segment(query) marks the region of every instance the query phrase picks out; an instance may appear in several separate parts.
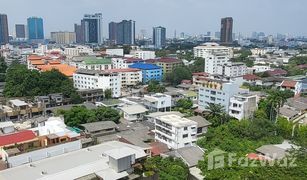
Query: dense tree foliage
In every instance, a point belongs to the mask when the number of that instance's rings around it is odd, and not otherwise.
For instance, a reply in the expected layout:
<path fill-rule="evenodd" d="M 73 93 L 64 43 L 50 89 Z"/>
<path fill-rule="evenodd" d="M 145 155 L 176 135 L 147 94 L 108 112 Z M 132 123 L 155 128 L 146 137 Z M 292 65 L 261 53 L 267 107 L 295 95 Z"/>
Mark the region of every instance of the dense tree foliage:
<path fill-rule="evenodd" d="M 66 98 L 70 98 L 75 103 L 80 103 L 81 99 L 73 86 L 73 81 L 58 71 L 57 70 L 53 70 L 45 72 L 39 72 L 35 70 L 28 70 L 26 66 L 18 64 L 13 64 L 7 71 L 6 81 L 6 85 L 4 91 L 4 95 L 7 97 L 30 97 L 42 95 L 46 95 L 52 93 L 62 93 Z"/>
<path fill-rule="evenodd" d="M 159 81 L 151 80 L 148 85 L 147 90 L 149 92 L 158 93 L 162 93 L 166 91 L 165 87 L 158 82 Z"/>
<path fill-rule="evenodd" d="M 5 76 L 6 78 L 5 74 L 7 69 L 7 65 L 4 58 L 2 57 L 0 57 L 0 82 L 4 82 L 5 80 Z"/>
<path fill-rule="evenodd" d="M 247 66 L 248 67 L 252 67 L 254 65 L 254 61 L 253 60 L 248 58 L 249 55 L 252 55 L 251 51 L 248 49 L 243 49 L 239 51 L 236 53 L 241 55 L 240 56 L 236 58 L 233 58 L 232 61 L 235 62 L 244 62 Z"/>
<path fill-rule="evenodd" d="M 209 110 L 209 115 L 208 113 L 205 117 L 211 122 L 213 127 L 216 127 L 221 125 L 231 120 L 232 119 L 225 111 L 224 107 L 219 104 L 209 103 L 207 107 L 205 108 Z"/>
<path fill-rule="evenodd" d="M 71 127 L 78 127 L 82 124 L 100 121 L 114 121 L 115 123 L 119 123 L 120 115 L 117 111 L 111 108 L 107 107 L 100 107 L 96 109 L 90 110 L 88 109 L 84 106 L 76 106 L 74 107 L 73 107 L 69 110 L 60 110 L 57 112 L 59 115 L 63 115 L 65 120 L 65 124 Z"/>
<path fill-rule="evenodd" d="M 183 79 L 184 80 L 188 80 L 192 79 L 192 74 L 191 72 L 187 67 L 183 66 L 181 67 L 177 67 L 171 72 L 173 73 L 168 74 L 166 78 L 166 80 L 170 82 L 173 85 L 177 85 L 181 83 Z"/>
<path fill-rule="evenodd" d="M 193 73 L 200 72 L 204 72 L 205 60 L 202 58 L 196 58 L 194 63 L 193 64 L 189 66 L 190 71 Z"/>
<path fill-rule="evenodd" d="M 185 109 L 191 109 L 193 106 L 193 104 L 192 100 L 188 99 L 186 99 L 182 98 L 184 99 L 179 99 L 176 104 L 177 107 Z"/>
<path fill-rule="evenodd" d="M 187 166 L 181 159 L 168 157 L 167 158 L 157 157 L 151 157 L 146 160 L 144 164 L 145 172 L 146 175 L 151 175 L 155 173 L 158 173 L 159 177 L 160 180 L 187 180 L 189 171 Z"/>
<path fill-rule="evenodd" d="M 111 99 L 112 97 L 112 90 L 110 89 L 106 89 L 104 92 L 104 98 L 107 99 Z"/>

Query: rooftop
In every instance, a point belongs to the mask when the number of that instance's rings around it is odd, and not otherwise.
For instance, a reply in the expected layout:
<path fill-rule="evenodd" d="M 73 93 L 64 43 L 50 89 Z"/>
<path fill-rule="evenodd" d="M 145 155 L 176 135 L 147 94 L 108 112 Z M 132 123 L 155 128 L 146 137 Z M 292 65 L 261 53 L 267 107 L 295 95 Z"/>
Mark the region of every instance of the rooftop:
<path fill-rule="evenodd" d="M 0 147 L 3 146 L 10 145 L 22 142 L 30 141 L 36 138 L 36 136 L 33 131 L 29 130 L 23 130 L 25 131 L 21 131 L 9 134 L 1 135 L 0 138 Z"/>
<path fill-rule="evenodd" d="M 134 68 L 125 68 L 123 69 L 114 69 L 106 70 L 109 72 L 137 72 L 141 70 Z"/>
<path fill-rule="evenodd" d="M 197 122 L 197 126 L 200 127 L 206 127 L 211 125 L 211 123 L 201 116 L 191 116 L 193 117 L 189 117 L 187 118 L 193 121 Z"/>
<path fill-rule="evenodd" d="M 109 58 L 96 57 L 92 56 L 94 57 L 84 57 L 84 61 L 83 62 L 87 65 L 102 64 L 112 64 L 112 60 Z"/>
<path fill-rule="evenodd" d="M 163 122 L 171 125 L 178 128 L 189 126 L 193 126 L 193 125 L 197 126 L 197 122 L 190 120 L 186 118 L 181 117 L 176 115 L 163 115 L 165 116 L 161 116 L 157 118 L 159 120 Z"/>
<path fill-rule="evenodd" d="M 0 129 L 7 127 L 10 127 L 15 125 L 11 122 L 13 121 L 6 121 L 4 122 L 0 122 Z"/>
<path fill-rule="evenodd" d="M 37 68 L 44 72 L 47 71 L 52 71 L 50 70 L 55 69 L 57 70 L 63 74 L 68 77 L 72 77 L 75 72 L 76 72 L 77 68 L 73 66 L 70 66 L 66 64 L 54 64 L 52 65 L 41 65 L 37 66 Z"/>
<path fill-rule="evenodd" d="M 83 126 L 87 131 L 91 132 L 95 132 L 97 131 L 116 128 L 118 126 L 112 121 L 99 121 L 101 122 L 96 122 L 83 124 L 80 126 Z"/>
<path fill-rule="evenodd" d="M 281 83 L 281 87 L 293 87 L 294 89 L 295 85 L 296 87 L 297 81 L 285 80 Z"/>
<path fill-rule="evenodd" d="M 14 105 L 15 106 L 19 106 L 17 107 L 22 106 L 27 106 L 28 104 L 24 101 L 17 99 L 13 100 L 8 101 Z"/>
<path fill-rule="evenodd" d="M 136 63 L 128 66 L 131 68 L 135 68 L 143 70 L 149 70 L 160 69 L 162 68 L 158 66 L 153 64 L 138 63 Z"/>
<path fill-rule="evenodd" d="M 135 104 L 137 105 L 132 105 L 121 108 L 123 112 L 124 111 L 126 113 L 131 114 L 135 114 L 144 113 L 148 111 L 148 108 L 147 110 L 144 106 L 140 105 Z"/>
<path fill-rule="evenodd" d="M 192 146 L 188 147 L 180 148 L 179 149 L 166 153 L 166 155 L 177 157 L 182 159 L 189 167 L 193 167 L 197 165 L 199 160 L 201 160 L 203 159 L 204 151 L 200 148 L 197 146 Z"/>
<path fill-rule="evenodd" d="M 105 154 L 106 152 L 111 151 L 117 152 L 118 150 L 124 148 L 130 155 L 131 153 L 135 154 L 135 158 L 138 159 L 145 157 L 146 155 L 142 148 L 128 144 L 116 141 L 112 141 L 104 143 L 98 145 L 87 148 L 82 149 L 72 152 L 38 161 L 30 164 L 32 165 L 27 164 L 1 171 L 0 172 L 0 180 L 23 179 L 39 179 L 44 180 L 73 179 L 79 178 L 93 173 L 105 180 L 113 180 L 125 177 L 129 174 L 125 171 L 120 173 L 115 172 L 108 164 L 109 158 Z"/>

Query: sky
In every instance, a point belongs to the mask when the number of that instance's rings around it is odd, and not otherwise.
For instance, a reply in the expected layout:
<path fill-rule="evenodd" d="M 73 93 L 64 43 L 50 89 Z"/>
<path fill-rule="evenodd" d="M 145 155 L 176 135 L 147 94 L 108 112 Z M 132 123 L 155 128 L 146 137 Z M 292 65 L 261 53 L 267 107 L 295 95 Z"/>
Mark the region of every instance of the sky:
<path fill-rule="evenodd" d="M 14 25 L 20 23 L 26 23 L 27 17 L 34 16 L 42 17 L 44 21 L 45 36 L 49 37 L 51 31 L 73 31 L 73 27 L 74 23 L 79 23 L 84 14 L 103 13 L 104 36 L 108 37 L 108 23 L 112 21 L 120 21 L 124 19 L 131 19 L 136 21 L 136 34 L 139 34 L 141 29 L 145 29 L 150 37 L 152 33 L 152 27 L 157 26 L 163 26 L 167 28 L 167 33 L 168 37 L 173 37 L 175 29 L 178 36 L 180 32 L 191 35 L 204 34 L 208 31 L 215 32 L 220 30 L 220 18 L 231 16 L 234 20 L 234 33 L 240 33 L 248 35 L 255 31 L 274 35 L 278 33 L 294 35 L 302 35 L 307 36 L 307 0 L 0 0 L 0 13 L 8 14 L 9 28 L 10 33 L 13 34 L 14 30 Z"/>

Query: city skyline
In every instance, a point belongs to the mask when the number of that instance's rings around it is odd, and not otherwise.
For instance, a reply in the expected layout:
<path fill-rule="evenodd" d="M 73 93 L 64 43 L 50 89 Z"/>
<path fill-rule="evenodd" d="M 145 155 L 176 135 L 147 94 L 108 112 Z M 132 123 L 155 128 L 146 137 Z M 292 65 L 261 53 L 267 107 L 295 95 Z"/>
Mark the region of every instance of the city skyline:
<path fill-rule="evenodd" d="M 85 0 L 80 0 L 77 5 L 71 0 L 56 0 L 49 2 L 42 3 L 37 0 L 30 0 L 26 2 L 21 2 L 16 0 L 12 0 L 2 4 L 0 8 L 0 12 L 8 15 L 9 29 L 10 35 L 13 35 L 15 24 L 26 24 L 26 18 L 33 16 L 43 17 L 46 37 L 50 37 L 50 32 L 55 31 L 73 31 L 74 27 L 74 23 L 79 23 L 84 14 L 102 13 L 103 21 L 103 37 L 108 37 L 108 23 L 112 21 L 119 21 L 132 19 L 136 21 L 136 34 L 139 34 L 140 30 L 145 29 L 150 36 L 152 27 L 159 26 L 167 27 L 167 37 L 173 37 L 175 29 L 178 33 L 183 32 L 191 35 L 204 34 L 208 31 L 215 32 L 220 30 L 220 19 L 224 17 L 233 17 L 234 21 L 234 33 L 241 33 L 245 35 L 249 35 L 254 31 L 263 32 L 274 35 L 278 33 L 307 36 L 307 25 L 303 23 L 307 13 L 303 8 L 307 6 L 307 2 L 303 0 L 281 2 L 277 0 L 272 0 L 268 1 L 262 0 L 250 2 L 246 6 L 246 1 L 242 0 L 227 1 L 227 0 L 208 1 L 194 0 L 183 1 L 167 0 L 168 1 L 160 0 L 153 1 L 145 0 L 133 0 L 129 1 L 115 0 L 116 1 L 106 0 L 102 1 L 96 0 L 91 0 L 91 3 Z M 61 6 L 56 6 L 56 10 L 53 8 L 45 8 L 52 7 L 60 1 Z M 67 7 L 71 8 L 68 11 Z M 138 10 L 133 11 L 134 8 Z"/>

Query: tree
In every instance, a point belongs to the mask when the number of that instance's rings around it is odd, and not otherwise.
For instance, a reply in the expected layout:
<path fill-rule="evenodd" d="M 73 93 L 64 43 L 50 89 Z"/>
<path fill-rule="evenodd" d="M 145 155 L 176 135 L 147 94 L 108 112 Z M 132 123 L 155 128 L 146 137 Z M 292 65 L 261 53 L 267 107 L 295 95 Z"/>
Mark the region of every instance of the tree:
<path fill-rule="evenodd" d="M 193 103 L 192 100 L 188 99 L 179 99 L 176 104 L 177 107 L 185 109 L 191 109 L 193 107 Z"/>
<path fill-rule="evenodd" d="M 288 92 L 284 91 L 274 90 L 269 90 L 268 92 L 269 96 L 267 97 L 268 105 L 270 105 L 266 108 L 270 108 L 269 115 L 270 120 L 276 122 L 276 119 L 279 113 L 279 108 L 282 107 L 288 96 Z"/>
<path fill-rule="evenodd" d="M 177 158 L 167 157 L 168 158 L 156 157 L 147 158 L 144 164 L 145 174 L 153 174 L 151 173 L 145 173 L 148 172 L 153 172 L 158 174 L 159 175 L 159 179 L 164 180 L 186 180 L 188 177 L 189 172 L 189 168 L 187 166 L 181 159 Z"/>
<path fill-rule="evenodd" d="M 111 89 L 107 89 L 104 91 L 104 95 L 105 99 L 111 99 L 112 97 L 112 90 Z"/>
<path fill-rule="evenodd" d="M 7 68 L 7 63 L 5 61 L 4 57 L 0 57 L 0 73 L 6 73 L 6 71 L 8 67 Z"/>
<path fill-rule="evenodd" d="M 204 72 L 205 60 L 206 59 L 200 58 L 196 58 L 194 63 L 193 64 L 189 66 L 190 71 L 193 73 L 200 72 Z"/>
<path fill-rule="evenodd" d="M 111 108 L 105 107 L 99 107 L 99 108 L 95 110 L 95 114 L 97 121 L 112 121 L 116 123 L 119 123 L 120 115 L 116 110 Z"/>
<path fill-rule="evenodd" d="M 207 119 L 211 122 L 213 127 L 216 127 L 221 125 L 229 121 L 231 118 L 225 111 L 223 106 L 219 104 L 209 103 L 207 107 L 205 108 L 209 110 L 209 113 L 210 114 L 206 115 L 206 119 Z"/>
<path fill-rule="evenodd" d="M 286 118 L 282 117 L 278 117 L 277 120 L 277 124 L 276 122 L 277 128 L 277 134 L 283 137 L 284 138 L 289 140 L 292 139 L 292 134 L 294 125 L 293 123 L 288 121 Z"/>
<path fill-rule="evenodd" d="M 158 93 L 162 93 L 166 91 L 164 86 L 159 83 L 159 82 L 155 80 L 153 80 L 149 81 L 149 83 L 147 89 L 148 92 Z"/>
<path fill-rule="evenodd" d="M 177 85 L 181 83 L 183 79 L 184 80 L 188 80 L 192 79 L 192 74 L 191 72 L 187 67 L 183 66 L 181 67 L 176 67 L 171 73 L 167 75 L 167 80 L 172 84 L 176 86 Z"/>

